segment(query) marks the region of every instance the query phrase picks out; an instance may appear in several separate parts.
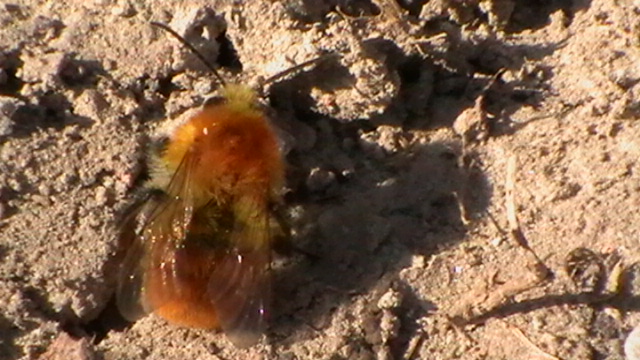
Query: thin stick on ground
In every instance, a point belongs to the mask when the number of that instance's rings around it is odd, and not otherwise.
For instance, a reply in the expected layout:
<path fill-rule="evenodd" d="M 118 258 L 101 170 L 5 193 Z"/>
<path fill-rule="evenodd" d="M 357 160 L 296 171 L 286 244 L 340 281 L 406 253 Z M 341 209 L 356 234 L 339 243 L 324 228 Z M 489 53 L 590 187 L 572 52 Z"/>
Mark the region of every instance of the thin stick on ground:
<path fill-rule="evenodd" d="M 404 360 L 409 360 L 413 359 L 416 354 L 417 350 L 424 340 L 425 334 L 421 332 L 412 337 L 402 358 Z"/>
<path fill-rule="evenodd" d="M 533 267 L 533 271 L 539 276 L 541 281 L 547 278 L 551 273 L 549 269 L 530 246 L 528 241 L 521 228 L 517 213 L 517 206 L 515 194 L 516 190 L 517 155 L 513 154 L 508 159 L 505 186 L 505 204 L 509 233 L 510 237 L 532 257 Z"/>

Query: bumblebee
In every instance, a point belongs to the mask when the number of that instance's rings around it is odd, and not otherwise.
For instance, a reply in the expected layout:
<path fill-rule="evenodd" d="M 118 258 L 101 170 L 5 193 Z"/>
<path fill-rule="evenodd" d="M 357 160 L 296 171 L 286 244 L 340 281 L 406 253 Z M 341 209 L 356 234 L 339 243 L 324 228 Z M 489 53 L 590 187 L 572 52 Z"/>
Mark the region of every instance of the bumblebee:
<path fill-rule="evenodd" d="M 258 342 L 265 328 L 271 294 L 270 277 L 271 247 L 274 225 L 273 204 L 280 202 L 284 178 L 284 164 L 276 133 L 258 104 L 257 93 L 246 85 L 223 85 L 221 99 L 205 107 L 173 131 L 164 147 L 150 158 L 149 165 L 151 178 L 147 186 L 146 196 L 132 205 L 122 223 L 120 241 L 126 253 L 120 265 L 116 295 L 118 308 L 126 319 L 133 321 L 151 312 L 178 326 L 207 329 L 221 329 L 237 347 L 248 347 Z M 194 48 L 166 25 L 152 23 L 169 32 L 195 52 Z M 196 50 L 197 55 L 219 76 Z"/>

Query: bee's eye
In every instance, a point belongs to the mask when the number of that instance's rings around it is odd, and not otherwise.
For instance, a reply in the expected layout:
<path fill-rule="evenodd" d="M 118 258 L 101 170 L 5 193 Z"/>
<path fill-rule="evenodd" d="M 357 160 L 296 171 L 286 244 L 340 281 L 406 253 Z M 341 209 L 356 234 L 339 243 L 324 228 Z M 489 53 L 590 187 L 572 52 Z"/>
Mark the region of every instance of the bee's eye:
<path fill-rule="evenodd" d="M 218 96 L 213 96 L 215 97 L 211 97 L 205 100 L 204 105 L 205 106 L 212 106 L 221 105 L 226 103 L 226 99 L 224 97 Z"/>

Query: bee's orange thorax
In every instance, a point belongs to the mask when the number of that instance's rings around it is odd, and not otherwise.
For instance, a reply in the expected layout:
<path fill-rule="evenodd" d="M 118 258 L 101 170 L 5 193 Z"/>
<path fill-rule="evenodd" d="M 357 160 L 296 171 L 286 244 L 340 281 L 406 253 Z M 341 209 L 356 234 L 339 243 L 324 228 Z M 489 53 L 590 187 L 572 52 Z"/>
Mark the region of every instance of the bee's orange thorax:
<path fill-rule="evenodd" d="M 171 172 L 175 171 L 186 154 L 193 156 L 196 163 L 191 169 L 190 182 L 196 198 L 211 198 L 223 193 L 239 195 L 254 194 L 262 194 L 265 198 L 283 185 L 283 165 L 276 136 L 273 130 L 263 114 L 257 111 L 238 111 L 226 105 L 215 105 L 204 109 L 176 130 L 162 159 Z"/>

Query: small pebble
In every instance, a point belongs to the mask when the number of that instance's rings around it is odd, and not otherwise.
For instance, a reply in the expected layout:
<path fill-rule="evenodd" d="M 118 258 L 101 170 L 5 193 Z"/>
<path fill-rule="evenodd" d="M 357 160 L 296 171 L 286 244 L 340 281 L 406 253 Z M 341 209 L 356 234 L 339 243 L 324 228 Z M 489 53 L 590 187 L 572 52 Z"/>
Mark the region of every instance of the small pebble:
<path fill-rule="evenodd" d="M 318 192 L 323 190 L 327 188 L 335 182 L 336 178 L 335 174 L 330 171 L 318 168 L 311 169 L 311 171 L 306 180 L 306 185 L 309 190 L 313 192 Z"/>
<path fill-rule="evenodd" d="M 627 360 L 640 360 L 640 325 L 637 325 L 633 330 L 628 336 L 625 342 L 624 346 L 624 350 Z"/>
<path fill-rule="evenodd" d="M 378 308 L 382 310 L 386 310 L 398 308 L 401 304 L 402 298 L 401 294 L 397 291 L 393 289 L 389 289 L 385 294 L 380 297 L 377 304 Z"/>
<path fill-rule="evenodd" d="M 108 201 L 109 196 L 108 191 L 104 186 L 101 186 L 96 189 L 95 196 L 95 198 L 97 205 L 105 205 Z"/>
<path fill-rule="evenodd" d="M 117 5 L 111 11 L 112 15 L 126 18 L 134 16 L 136 13 L 136 11 L 132 4 L 129 1 L 125 0 L 123 1 L 119 1 Z"/>
<path fill-rule="evenodd" d="M 426 263 L 425 258 L 423 255 L 413 255 L 412 258 L 411 268 L 415 269 L 419 269 L 424 268 Z"/>
<path fill-rule="evenodd" d="M 23 103 L 19 100 L 14 98 L 8 97 L 0 96 L 0 136 L 10 136 L 13 132 L 14 122 L 12 118 L 18 107 Z M 2 84 L 1 80 L 0 84 Z"/>

